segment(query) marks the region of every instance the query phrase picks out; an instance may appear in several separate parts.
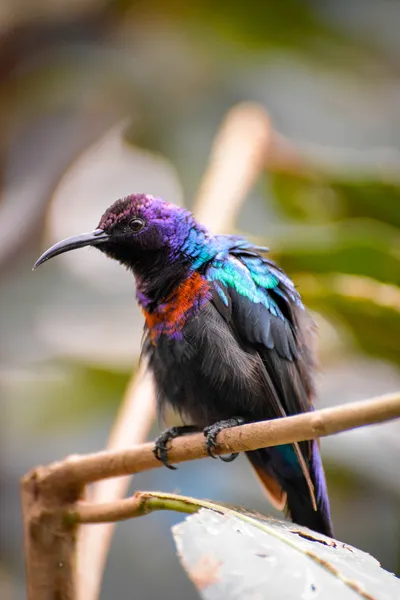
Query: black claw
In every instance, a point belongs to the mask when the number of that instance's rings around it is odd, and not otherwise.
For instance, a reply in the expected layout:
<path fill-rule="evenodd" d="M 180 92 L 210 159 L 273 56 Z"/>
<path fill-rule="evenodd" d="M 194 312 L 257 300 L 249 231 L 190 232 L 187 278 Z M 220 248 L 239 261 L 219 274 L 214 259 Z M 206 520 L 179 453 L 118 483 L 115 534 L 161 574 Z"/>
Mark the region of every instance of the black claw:
<path fill-rule="evenodd" d="M 219 457 L 214 455 L 213 450 L 219 447 L 216 441 L 216 437 L 218 433 L 218 432 L 211 431 L 211 427 L 208 427 L 204 429 L 204 434 L 206 438 L 206 445 L 207 451 L 210 457 L 214 459 L 216 459 Z"/>
<path fill-rule="evenodd" d="M 231 453 L 231 454 L 226 456 L 220 455 L 219 458 L 224 462 L 228 463 L 232 462 L 236 459 L 239 454 L 240 453 Z"/>
<path fill-rule="evenodd" d="M 177 426 L 169 428 L 164 431 L 156 438 L 153 449 L 153 453 L 158 460 L 163 463 L 164 466 L 171 470 L 177 470 L 177 468 L 169 464 L 168 459 L 168 444 L 171 440 L 176 438 L 187 433 L 198 431 L 198 427 L 187 425 L 189 426 Z"/>
<path fill-rule="evenodd" d="M 177 437 L 173 435 L 173 428 L 170 430 L 166 430 L 156 438 L 155 443 L 153 448 L 153 452 L 155 456 L 163 465 L 171 470 L 176 470 L 176 467 L 168 464 L 168 456 L 167 445 L 169 441 L 175 437 Z"/>
<path fill-rule="evenodd" d="M 214 451 L 219 448 L 219 446 L 216 440 L 217 436 L 222 430 L 240 425 L 246 421 L 241 417 L 233 417 L 233 418 L 217 422 L 210 426 L 204 428 L 203 432 L 206 439 L 206 445 L 207 451 L 210 457 L 216 459 L 218 456 L 214 456 Z M 220 459 L 224 462 L 232 462 L 238 455 L 238 453 L 233 453 L 227 456 L 219 456 Z"/>

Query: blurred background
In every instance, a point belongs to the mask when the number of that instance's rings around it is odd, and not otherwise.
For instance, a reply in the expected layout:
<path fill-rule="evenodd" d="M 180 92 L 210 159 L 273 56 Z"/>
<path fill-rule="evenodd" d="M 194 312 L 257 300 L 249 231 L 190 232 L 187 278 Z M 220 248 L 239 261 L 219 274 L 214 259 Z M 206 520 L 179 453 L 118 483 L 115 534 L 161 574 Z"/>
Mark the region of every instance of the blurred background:
<path fill-rule="evenodd" d="M 18 479 L 30 468 L 68 455 L 103 449 L 130 373 L 137 363 L 143 318 L 135 307 L 134 283 L 125 271 L 92 248 L 61 256 L 32 274 L 32 263 L 48 245 L 66 236 L 94 229 L 104 209 L 119 196 L 144 191 L 191 207 L 219 124 L 229 109 L 242 100 L 259 102 L 267 110 L 277 131 L 286 137 L 298 160 L 272 167 L 260 179 L 242 208 L 237 230 L 269 245 L 273 257 L 291 274 L 318 324 L 320 345 L 319 406 L 329 406 L 400 390 L 400 85 L 400 4 L 393 0 L 363 0 L 210 2 L 72 0 L 68 2 L 3 0 L 0 5 L 0 445 L 0 597 L 5 600 L 25 599 Z M 400 575 L 400 426 L 398 422 L 342 434 L 321 441 L 337 538 L 373 554 L 385 568 Z M 102 599 L 132 597 L 133 588 L 137 600 L 198 597 L 176 559 L 170 527 L 181 515 L 157 514 L 118 525 L 105 572 Z M 244 458 L 230 465 L 208 460 L 182 465 L 176 473 L 163 469 L 135 476 L 134 489 L 157 489 L 240 504 L 272 515 Z"/>

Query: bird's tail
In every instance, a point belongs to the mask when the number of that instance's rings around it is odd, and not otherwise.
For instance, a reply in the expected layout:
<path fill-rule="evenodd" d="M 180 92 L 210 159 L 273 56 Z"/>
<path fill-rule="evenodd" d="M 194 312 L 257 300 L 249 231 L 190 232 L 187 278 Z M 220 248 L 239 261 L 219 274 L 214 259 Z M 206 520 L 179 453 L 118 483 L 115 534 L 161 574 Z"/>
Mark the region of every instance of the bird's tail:
<path fill-rule="evenodd" d="M 312 444 L 311 457 L 307 465 L 314 492 L 314 499 L 310 493 L 310 487 L 305 478 L 294 449 L 292 445 L 285 445 L 248 452 L 247 455 L 261 482 L 268 497 L 275 507 L 286 512 L 294 522 L 331 537 L 333 536 L 333 532 L 325 477 L 319 450 L 318 444 L 315 440 Z"/>

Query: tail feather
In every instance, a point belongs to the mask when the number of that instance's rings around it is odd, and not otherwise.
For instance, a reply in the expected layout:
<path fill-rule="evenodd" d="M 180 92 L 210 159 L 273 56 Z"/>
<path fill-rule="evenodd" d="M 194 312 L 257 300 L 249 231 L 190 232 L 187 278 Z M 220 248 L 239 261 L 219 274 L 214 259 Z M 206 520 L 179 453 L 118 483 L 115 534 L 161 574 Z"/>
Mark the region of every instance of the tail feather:
<path fill-rule="evenodd" d="M 308 484 L 304 476 L 295 453 L 291 445 L 280 446 L 248 452 L 247 455 L 265 490 L 270 500 L 272 496 L 272 504 L 281 511 L 284 507 L 286 513 L 295 523 L 308 527 L 313 530 L 331 537 L 333 533 L 325 477 L 319 451 L 318 444 L 315 440 L 312 445 L 311 461 L 307 461 L 311 480 L 314 488 L 317 510 L 313 504 Z"/>
<path fill-rule="evenodd" d="M 263 487 L 265 493 L 267 497 L 270 502 L 277 510 L 281 511 L 285 510 L 287 503 L 287 495 L 275 478 L 264 469 L 260 466 L 251 461 L 253 467 Z M 250 460 L 252 458 L 249 456 Z"/>

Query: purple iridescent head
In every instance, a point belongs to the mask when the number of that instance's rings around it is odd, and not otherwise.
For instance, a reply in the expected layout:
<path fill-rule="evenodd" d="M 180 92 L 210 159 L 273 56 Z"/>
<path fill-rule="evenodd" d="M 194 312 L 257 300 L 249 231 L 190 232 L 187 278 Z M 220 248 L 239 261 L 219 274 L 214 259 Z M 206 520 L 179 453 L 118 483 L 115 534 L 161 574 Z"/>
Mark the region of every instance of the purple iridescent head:
<path fill-rule="evenodd" d="M 45 252 L 36 263 L 35 267 L 57 255 L 73 249 L 92 245 L 141 275 L 152 268 L 160 269 L 163 265 L 177 262 L 190 264 L 198 254 L 198 247 L 211 238 L 206 229 L 197 223 L 190 212 L 185 209 L 146 194 L 133 194 L 123 199 L 118 200 L 102 215 L 97 229 L 91 233 L 80 235 L 63 240 Z"/>
<path fill-rule="evenodd" d="M 117 201 L 101 216 L 98 228 L 106 232 L 113 243 L 121 243 L 140 248 L 146 248 L 151 251 L 163 248 L 169 248 L 173 249 L 180 245 L 187 234 L 188 230 L 193 223 L 193 217 L 187 210 L 147 194 L 134 194 Z"/>

